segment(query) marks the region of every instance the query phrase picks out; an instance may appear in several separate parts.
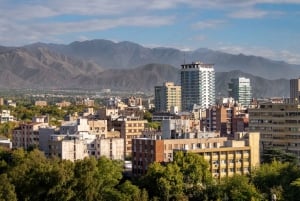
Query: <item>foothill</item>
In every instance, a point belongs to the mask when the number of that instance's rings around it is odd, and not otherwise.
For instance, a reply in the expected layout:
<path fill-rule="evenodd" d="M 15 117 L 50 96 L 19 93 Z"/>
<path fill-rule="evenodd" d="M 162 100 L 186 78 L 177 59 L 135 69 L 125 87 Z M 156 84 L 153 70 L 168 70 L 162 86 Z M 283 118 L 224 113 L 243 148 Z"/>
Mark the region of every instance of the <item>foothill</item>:
<path fill-rule="evenodd" d="M 24 92 L 20 94 L 2 94 L 0 101 L 0 175 L 2 183 L 0 187 L 0 195 L 10 200 L 226 200 L 296 200 L 300 190 L 300 134 L 299 79 L 290 79 L 290 98 L 253 98 L 251 80 L 245 77 L 234 78 L 227 84 L 228 92 L 227 97 L 215 98 L 215 76 L 214 65 L 198 61 L 188 64 L 182 64 L 180 71 L 180 85 L 170 81 L 154 87 L 152 96 L 141 93 L 114 93 L 108 89 L 100 92 L 72 91 Z"/>

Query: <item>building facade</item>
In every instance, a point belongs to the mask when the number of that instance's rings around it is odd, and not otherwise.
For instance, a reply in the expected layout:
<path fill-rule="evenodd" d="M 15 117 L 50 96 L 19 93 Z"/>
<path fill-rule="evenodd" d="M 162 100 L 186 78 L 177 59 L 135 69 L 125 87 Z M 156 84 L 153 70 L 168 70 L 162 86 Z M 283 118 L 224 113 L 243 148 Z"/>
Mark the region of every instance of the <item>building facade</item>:
<path fill-rule="evenodd" d="M 48 126 L 48 123 L 41 123 L 34 122 L 30 123 L 21 123 L 17 129 L 16 127 L 13 131 L 12 136 L 12 144 L 13 148 L 22 148 L 27 149 L 30 147 L 39 147 L 39 128 Z"/>
<path fill-rule="evenodd" d="M 290 96 L 291 102 L 299 102 L 300 92 L 300 78 L 296 79 L 291 79 L 290 82 Z"/>
<path fill-rule="evenodd" d="M 85 140 L 75 135 L 52 135 L 48 145 L 49 147 L 49 156 L 55 156 L 65 160 L 75 161 L 84 159 L 84 158 L 89 156 L 87 148 L 87 145 Z"/>
<path fill-rule="evenodd" d="M 185 64 L 181 65 L 181 83 L 182 111 L 190 111 L 193 109 L 194 105 L 198 105 L 202 108 L 207 108 L 210 106 L 215 104 L 215 73 L 213 64 L 205 64 L 201 62 L 196 62 L 191 64 Z"/>
<path fill-rule="evenodd" d="M 155 86 L 155 101 L 154 99 L 155 107 L 155 111 L 158 112 L 172 112 L 172 110 L 176 110 L 176 106 L 177 107 L 177 111 L 181 111 L 181 86 L 177 86 L 172 82 L 165 82 L 163 86 Z"/>
<path fill-rule="evenodd" d="M 97 154 L 96 152 L 96 157 L 98 158 L 102 156 L 104 156 L 110 159 L 115 160 L 124 160 L 124 139 L 122 138 L 109 138 L 103 139 L 105 138 L 100 138 L 96 140 L 97 147 L 96 148 Z"/>
<path fill-rule="evenodd" d="M 41 101 L 35 101 L 35 106 L 39 106 L 42 107 L 47 106 L 47 101 L 43 101 L 39 100 Z"/>
<path fill-rule="evenodd" d="M 14 116 L 11 115 L 10 110 L 1 110 L 0 117 L 0 123 L 5 123 L 15 121 L 15 120 Z"/>
<path fill-rule="evenodd" d="M 248 126 L 248 117 L 247 108 L 234 105 L 235 104 L 221 104 L 223 105 L 218 105 L 210 107 L 206 110 L 205 116 L 202 117 L 202 130 L 205 128 L 206 131 L 215 132 L 219 132 L 221 136 L 232 136 L 236 132 L 242 132 L 246 130 Z"/>
<path fill-rule="evenodd" d="M 299 157 L 300 159 L 300 104 L 278 103 L 273 103 L 270 102 L 266 103 L 261 103 L 254 108 L 249 108 L 249 131 L 260 132 L 261 146 L 263 152 L 266 149 L 280 149 L 287 152 L 293 153 Z"/>
<path fill-rule="evenodd" d="M 258 166 L 260 162 L 259 143 L 259 133 L 240 133 L 235 136 L 235 140 L 228 140 L 224 137 L 218 138 L 202 138 L 180 139 L 160 139 L 138 138 L 132 140 L 132 150 L 133 154 L 132 161 L 132 172 L 134 176 L 140 176 L 146 173 L 149 165 L 154 162 L 172 162 L 175 151 L 180 151 L 199 154 L 203 156 L 206 161 L 210 164 L 210 170 L 215 178 L 220 178 L 226 176 L 230 176 L 234 174 L 248 174 L 251 172 L 252 168 Z"/>
<path fill-rule="evenodd" d="M 120 133 L 121 138 L 125 139 L 124 140 L 124 156 L 127 157 L 132 155 L 132 139 L 136 138 L 141 137 L 142 133 L 145 129 L 145 124 L 148 122 L 145 120 L 140 120 L 139 118 L 135 118 L 123 117 L 125 118 L 120 118 L 112 122 L 113 129 L 119 131 Z"/>
<path fill-rule="evenodd" d="M 238 78 L 231 79 L 231 83 L 229 83 L 229 96 L 234 98 L 239 103 L 243 106 L 247 106 L 250 105 L 252 98 L 252 90 L 250 80 L 249 78 L 240 77 Z"/>

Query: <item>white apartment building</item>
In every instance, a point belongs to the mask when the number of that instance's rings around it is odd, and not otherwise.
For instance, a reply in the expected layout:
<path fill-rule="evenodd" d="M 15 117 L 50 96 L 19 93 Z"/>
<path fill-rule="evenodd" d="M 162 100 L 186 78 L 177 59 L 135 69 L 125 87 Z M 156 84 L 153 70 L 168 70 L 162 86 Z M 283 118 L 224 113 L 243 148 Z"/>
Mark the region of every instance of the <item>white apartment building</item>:
<path fill-rule="evenodd" d="M 215 72 L 213 64 L 205 64 L 201 62 L 195 62 L 191 64 L 181 64 L 181 95 L 182 111 L 192 111 L 194 105 L 198 105 L 202 108 L 207 108 L 210 106 L 215 104 Z"/>

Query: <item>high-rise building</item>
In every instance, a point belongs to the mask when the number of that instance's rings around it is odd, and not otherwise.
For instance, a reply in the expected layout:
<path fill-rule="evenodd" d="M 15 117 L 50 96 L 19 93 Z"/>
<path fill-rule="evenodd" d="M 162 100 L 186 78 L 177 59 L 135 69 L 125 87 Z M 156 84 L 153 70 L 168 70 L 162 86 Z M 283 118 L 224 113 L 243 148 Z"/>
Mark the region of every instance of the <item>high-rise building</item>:
<path fill-rule="evenodd" d="M 177 111 L 181 111 L 181 86 L 177 86 L 172 82 L 165 82 L 163 86 L 155 86 L 155 110 L 158 112 L 169 112 L 173 109 L 177 107 Z"/>
<path fill-rule="evenodd" d="M 299 102 L 300 92 L 300 78 L 296 79 L 291 79 L 290 82 L 290 94 L 291 102 Z"/>
<path fill-rule="evenodd" d="M 231 83 L 229 83 L 229 96 L 234 98 L 239 103 L 244 106 L 248 106 L 251 103 L 252 95 L 250 79 L 248 78 L 241 77 L 237 78 L 231 79 Z"/>
<path fill-rule="evenodd" d="M 205 64 L 201 62 L 195 62 L 191 64 L 185 64 L 181 65 L 181 74 L 182 106 L 182 111 L 191 111 L 195 105 L 197 105 L 204 109 L 210 106 L 215 104 L 215 73 L 213 64 Z"/>

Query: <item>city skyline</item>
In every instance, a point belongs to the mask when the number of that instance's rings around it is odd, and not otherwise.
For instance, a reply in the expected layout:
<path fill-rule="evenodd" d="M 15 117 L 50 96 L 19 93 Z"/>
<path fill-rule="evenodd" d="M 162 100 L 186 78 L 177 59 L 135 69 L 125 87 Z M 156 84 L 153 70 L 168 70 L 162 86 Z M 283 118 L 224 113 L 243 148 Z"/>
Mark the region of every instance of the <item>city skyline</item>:
<path fill-rule="evenodd" d="M 66 44 L 76 41 L 99 39 L 106 39 L 116 41 L 132 41 L 147 47 L 171 47 L 182 50 L 194 50 L 200 48 L 206 48 L 231 53 L 261 56 L 276 60 L 283 60 L 289 63 L 300 64 L 300 43 L 297 39 L 299 35 L 300 9 L 300 1 L 294 0 L 260 0 L 238 1 L 234 0 L 224 1 L 219 0 L 211 1 L 190 1 L 174 0 L 158 1 L 132 0 L 128 2 L 121 2 L 101 0 L 84 1 L 56 0 L 48 1 L 32 0 L 28 1 L 10 0 L 0 0 L 0 11 L 1 15 L 0 26 L 0 45 L 7 46 L 19 46 L 39 42 Z"/>

